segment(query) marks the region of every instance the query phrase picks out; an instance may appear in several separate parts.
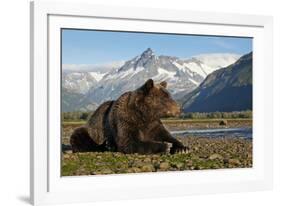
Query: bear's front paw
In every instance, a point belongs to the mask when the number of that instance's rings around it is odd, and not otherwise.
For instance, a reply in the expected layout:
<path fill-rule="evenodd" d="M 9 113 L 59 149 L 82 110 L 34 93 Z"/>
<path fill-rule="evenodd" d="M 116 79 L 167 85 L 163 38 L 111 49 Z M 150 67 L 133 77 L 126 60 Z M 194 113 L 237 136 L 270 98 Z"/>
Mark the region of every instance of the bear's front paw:
<path fill-rule="evenodd" d="M 171 143 L 167 143 L 166 145 L 167 145 L 166 149 L 165 154 L 169 154 L 173 146 Z"/>
<path fill-rule="evenodd" d="M 170 154 L 174 154 L 178 153 L 181 154 L 188 153 L 189 152 L 189 148 L 186 146 L 181 145 L 183 146 L 175 146 L 173 145 L 170 149 Z"/>

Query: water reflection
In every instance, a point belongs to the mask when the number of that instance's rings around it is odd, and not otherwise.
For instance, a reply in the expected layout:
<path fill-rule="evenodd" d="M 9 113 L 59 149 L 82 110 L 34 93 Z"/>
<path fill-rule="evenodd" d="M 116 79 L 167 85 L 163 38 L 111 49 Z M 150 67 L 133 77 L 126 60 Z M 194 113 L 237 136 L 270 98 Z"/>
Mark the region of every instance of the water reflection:
<path fill-rule="evenodd" d="M 186 137 L 190 136 L 197 137 L 218 138 L 235 138 L 252 139 L 252 128 L 217 128 L 215 129 L 192 129 L 176 131 L 171 131 L 171 134 L 177 137 Z"/>

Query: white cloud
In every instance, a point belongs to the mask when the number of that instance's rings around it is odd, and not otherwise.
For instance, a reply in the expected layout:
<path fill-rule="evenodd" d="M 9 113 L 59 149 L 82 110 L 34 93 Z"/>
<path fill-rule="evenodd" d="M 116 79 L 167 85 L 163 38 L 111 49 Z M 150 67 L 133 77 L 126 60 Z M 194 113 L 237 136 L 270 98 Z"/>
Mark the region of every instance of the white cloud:
<path fill-rule="evenodd" d="M 115 61 L 117 62 L 112 62 L 105 64 L 95 65 L 97 64 L 62 64 L 62 70 L 65 71 L 76 71 L 81 72 L 85 71 L 94 72 L 107 72 L 112 69 L 114 68 L 115 69 L 121 67 L 124 63 L 124 61 Z"/>

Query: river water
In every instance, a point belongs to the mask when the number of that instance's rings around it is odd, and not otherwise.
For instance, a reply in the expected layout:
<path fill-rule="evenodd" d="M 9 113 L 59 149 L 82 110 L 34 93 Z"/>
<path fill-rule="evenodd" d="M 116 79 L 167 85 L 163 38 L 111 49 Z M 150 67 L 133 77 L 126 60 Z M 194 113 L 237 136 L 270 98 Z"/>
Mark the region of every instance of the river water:
<path fill-rule="evenodd" d="M 235 138 L 252 139 L 252 128 L 216 128 L 214 129 L 192 129 L 176 131 L 170 131 L 173 136 L 178 137 L 189 137 L 187 136 L 198 137 L 217 138 Z"/>

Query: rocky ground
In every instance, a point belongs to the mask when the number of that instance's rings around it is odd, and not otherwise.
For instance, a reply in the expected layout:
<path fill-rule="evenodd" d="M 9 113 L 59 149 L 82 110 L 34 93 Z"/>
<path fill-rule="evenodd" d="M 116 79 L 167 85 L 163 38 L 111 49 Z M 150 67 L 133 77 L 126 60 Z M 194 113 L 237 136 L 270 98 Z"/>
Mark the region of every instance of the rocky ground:
<path fill-rule="evenodd" d="M 127 154 L 107 152 L 101 153 L 94 152 L 84 153 L 72 153 L 69 144 L 69 138 L 73 130 L 84 123 L 66 123 L 62 125 L 63 130 L 62 131 L 63 136 L 62 141 L 63 154 L 62 155 L 62 176 L 87 175 L 114 174 L 127 173 L 153 172 L 170 171 L 196 170 L 228 168 L 247 168 L 252 167 L 252 140 L 241 139 L 221 138 L 206 138 L 192 137 L 178 138 L 182 143 L 190 148 L 189 153 L 183 154 L 176 154 L 172 155 L 168 154 L 162 155 L 158 154 L 150 155 Z M 227 120 L 226 124 L 221 124 L 221 120 L 194 120 L 190 121 L 174 120 L 169 120 L 163 121 L 164 125 L 170 130 L 213 128 L 252 127 L 252 120 Z"/>
<path fill-rule="evenodd" d="M 247 168 L 252 167 L 252 140 L 223 138 L 216 138 L 218 139 L 187 137 L 179 140 L 190 147 L 189 153 L 183 154 L 176 154 L 172 155 L 168 154 L 162 155 L 158 154 L 150 155 L 127 154 L 107 152 L 101 153 L 96 152 L 84 153 L 71 153 L 71 151 L 65 151 L 62 156 L 62 176 L 85 175 L 116 174 L 127 173 L 153 172 L 166 171 L 200 170 L 205 169 L 236 168 Z"/>

